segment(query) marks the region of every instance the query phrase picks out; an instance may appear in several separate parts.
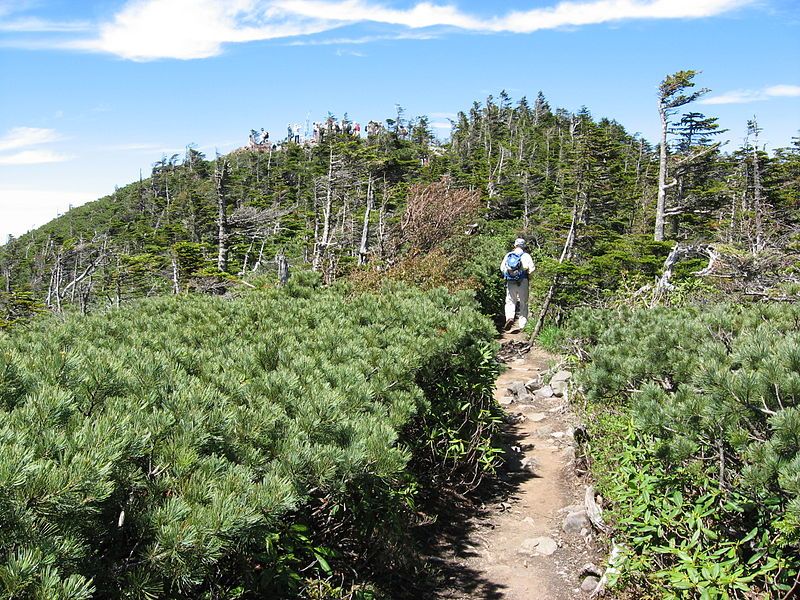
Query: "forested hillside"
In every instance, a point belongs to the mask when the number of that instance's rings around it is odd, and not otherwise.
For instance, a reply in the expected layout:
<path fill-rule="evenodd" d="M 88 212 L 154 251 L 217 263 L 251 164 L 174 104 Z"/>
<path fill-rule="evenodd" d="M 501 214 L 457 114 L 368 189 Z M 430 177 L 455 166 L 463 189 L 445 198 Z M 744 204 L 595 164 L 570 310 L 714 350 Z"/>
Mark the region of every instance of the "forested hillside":
<path fill-rule="evenodd" d="M 286 256 L 293 268 L 314 268 L 329 283 L 351 271 L 388 267 L 410 251 L 430 252 L 440 241 L 413 230 L 427 202 L 443 208 L 439 226 L 471 219 L 471 233 L 518 231 L 529 237 L 548 280 L 559 279 L 549 298 L 556 309 L 580 303 L 596 303 L 618 288 L 651 281 L 675 241 L 711 245 L 727 257 L 717 266 L 743 293 L 784 295 L 786 291 L 767 291 L 780 278 L 798 279 L 788 268 L 796 262 L 797 201 L 800 194 L 800 142 L 767 155 L 760 147 L 756 122 L 750 124 L 751 135 L 740 148 L 723 149 L 715 140 L 720 132 L 716 120 L 679 105 L 692 85 L 693 72 L 682 72 L 683 77 L 661 91 L 665 123 L 665 153 L 616 122 L 593 117 L 586 108 L 576 114 L 551 108 L 541 93 L 531 104 L 525 97 L 515 103 L 506 93 L 475 103 L 456 118 L 449 143 L 437 143 L 424 116 L 406 121 L 401 112 L 365 137 L 342 133 L 327 136 L 320 142 L 241 150 L 210 160 L 189 146 L 184 156 L 161 157 L 149 175 L 2 246 L 0 257 L 5 318 L 9 322 L 44 307 L 59 312 L 74 307 L 84 312 L 139 297 L 221 285 L 228 279 L 276 269 L 276 256 Z M 664 234 L 657 235 L 657 209 Z M 432 192 L 425 189 L 433 183 L 442 186 Z M 536 291 L 543 299 L 550 286 Z"/>

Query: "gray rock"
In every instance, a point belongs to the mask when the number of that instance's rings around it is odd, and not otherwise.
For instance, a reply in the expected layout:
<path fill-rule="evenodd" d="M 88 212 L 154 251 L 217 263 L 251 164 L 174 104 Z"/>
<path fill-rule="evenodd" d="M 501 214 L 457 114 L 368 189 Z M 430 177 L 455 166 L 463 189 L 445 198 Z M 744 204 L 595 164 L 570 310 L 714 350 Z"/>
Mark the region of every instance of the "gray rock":
<path fill-rule="evenodd" d="M 538 422 L 543 421 L 546 417 L 547 416 L 543 413 L 533 413 L 528 416 L 528 419 L 533 422 Z"/>
<path fill-rule="evenodd" d="M 555 553 L 558 547 L 556 541 L 548 537 L 537 537 L 535 538 L 529 538 L 524 540 L 518 551 L 519 554 L 521 554 L 533 557 L 540 556 L 550 556 Z"/>
<path fill-rule="evenodd" d="M 512 396 L 519 397 L 528 393 L 523 382 L 517 381 L 518 382 L 513 382 L 507 385 L 507 390 Z"/>
<path fill-rule="evenodd" d="M 545 399 L 553 397 L 554 393 L 553 388 L 549 385 L 544 386 L 536 392 L 536 397 Z"/>
<path fill-rule="evenodd" d="M 563 397 L 568 389 L 568 383 L 565 381 L 555 381 L 551 382 L 549 387 L 553 390 L 553 395 L 557 397 Z"/>
<path fill-rule="evenodd" d="M 583 529 L 587 529 L 592 527 L 585 510 L 578 511 L 569 513 L 564 519 L 562 526 L 563 531 L 568 534 L 580 534 Z"/>
<path fill-rule="evenodd" d="M 530 458 L 525 458 L 521 461 L 519 471 L 526 472 L 535 474 L 536 470 L 536 464 L 534 460 Z"/>
<path fill-rule="evenodd" d="M 594 592 L 598 585 L 600 581 L 597 577 L 593 576 L 587 576 L 583 581 L 581 585 L 581 589 L 583 592 L 590 593 Z"/>
<path fill-rule="evenodd" d="M 550 381 L 551 386 L 553 382 L 563 381 L 567 381 L 571 379 L 572 375 L 570 371 L 565 370 L 561 370 L 554 374 Z"/>
<path fill-rule="evenodd" d="M 507 406 L 513 403 L 514 402 L 514 398 L 510 396 L 505 396 L 499 400 L 499 404 Z"/>
<path fill-rule="evenodd" d="M 602 570 L 595 564 L 590 562 L 585 564 L 582 568 L 580 574 L 582 576 L 589 576 L 587 575 L 595 576 L 599 578 L 602 577 Z"/>
<path fill-rule="evenodd" d="M 526 393 L 517 397 L 517 401 L 521 403 L 532 403 L 536 401 L 536 397 L 530 394 Z"/>
<path fill-rule="evenodd" d="M 531 379 L 525 383 L 526 389 L 530 392 L 534 392 L 542 387 L 543 383 L 540 376 L 537 375 L 536 377 Z"/>

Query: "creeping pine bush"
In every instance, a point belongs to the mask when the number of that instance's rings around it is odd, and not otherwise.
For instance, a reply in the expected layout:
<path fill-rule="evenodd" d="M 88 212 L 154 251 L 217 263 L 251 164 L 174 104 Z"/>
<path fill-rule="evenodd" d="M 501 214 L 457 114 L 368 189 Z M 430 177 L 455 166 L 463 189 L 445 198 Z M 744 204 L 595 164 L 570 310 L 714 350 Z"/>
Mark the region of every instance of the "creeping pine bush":
<path fill-rule="evenodd" d="M 342 587 L 342 576 L 364 553 L 380 554 L 413 506 L 416 489 L 434 480 L 454 486 L 468 485 L 493 468 L 497 457 L 490 442 L 496 427 L 490 394 L 497 369 L 491 358 L 492 327 L 465 298 L 437 290 L 425 293 L 398 286 L 352 298 L 334 290 L 320 291 L 294 282 L 284 290 L 250 293 L 234 299 L 186 296 L 154 299 L 103 315 L 42 321 L 0 336 L 0 587 L 3 597 L 75 600 L 90 598 L 247 598 L 313 596 L 335 588 L 341 596 L 369 598 L 368 586 Z M 424 465 L 434 475 L 414 473 L 413 464 Z"/>
<path fill-rule="evenodd" d="M 642 587 L 667 591 L 660 597 L 743 598 L 755 590 L 780 599 L 798 590 L 797 576 L 800 571 L 800 306 L 767 304 L 750 306 L 732 305 L 678 309 L 579 311 L 571 321 L 569 334 L 581 348 L 585 363 L 579 376 L 589 401 L 602 417 L 595 430 L 595 471 L 614 506 L 617 526 L 632 552 L 628 575 Z"/>

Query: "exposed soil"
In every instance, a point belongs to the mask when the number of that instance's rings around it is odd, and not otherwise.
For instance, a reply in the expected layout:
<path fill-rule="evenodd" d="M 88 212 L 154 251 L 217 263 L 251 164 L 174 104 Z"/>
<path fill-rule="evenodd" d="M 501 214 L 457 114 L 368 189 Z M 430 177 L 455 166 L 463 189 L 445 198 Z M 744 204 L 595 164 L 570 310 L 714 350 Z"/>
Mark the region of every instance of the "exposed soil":
<path fill-rule="evenodd" d="M 588 563 L 600 564 L 601 559 L 590 524 L 578 531 L 564 531 L 565 516 L 583 509 L 586 485 L 576 471 L 573 433 L 578 421 L 568 405 L 568 394 L 546 398 L 541 394 L 505 405 L 508 416 L 504 429 L 504 440 L 510 459 L 494 486 L 472 510 L 462 507 L 446 522 L 442 521 L 429 550 L 429 563 L 439 569 L 443 584 L 434 597 L 452 599 L 558 600 L 590 597 L 590 592 L 580 590 L 585 578 L 583 567 Z M 506 334 L 502 340 L 508 368 L 498 379 L 495 398 L 508 402 L 507 386 L 512 383 L 529 381 L 540 373 L 547 375 L 559 367 L 559 359 L 535 347 L 526 352 L 522 336 Z"/>

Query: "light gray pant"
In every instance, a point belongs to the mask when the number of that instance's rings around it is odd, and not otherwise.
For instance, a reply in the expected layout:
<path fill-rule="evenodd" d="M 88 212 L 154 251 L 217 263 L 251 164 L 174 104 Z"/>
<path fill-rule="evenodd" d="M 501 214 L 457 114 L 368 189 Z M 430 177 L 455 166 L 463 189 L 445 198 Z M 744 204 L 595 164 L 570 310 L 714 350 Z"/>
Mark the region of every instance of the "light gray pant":
<path fill-rule="evenodd" d="M 516 281 L 506 281 L 505 316 L 507 320 L 514 320 L 516 311 L 516 305 L 519 301 L 519 323 L 520 327 L 524 327 L 528 319 L 529 280 L 530 279 L 526 278 Z"/>

